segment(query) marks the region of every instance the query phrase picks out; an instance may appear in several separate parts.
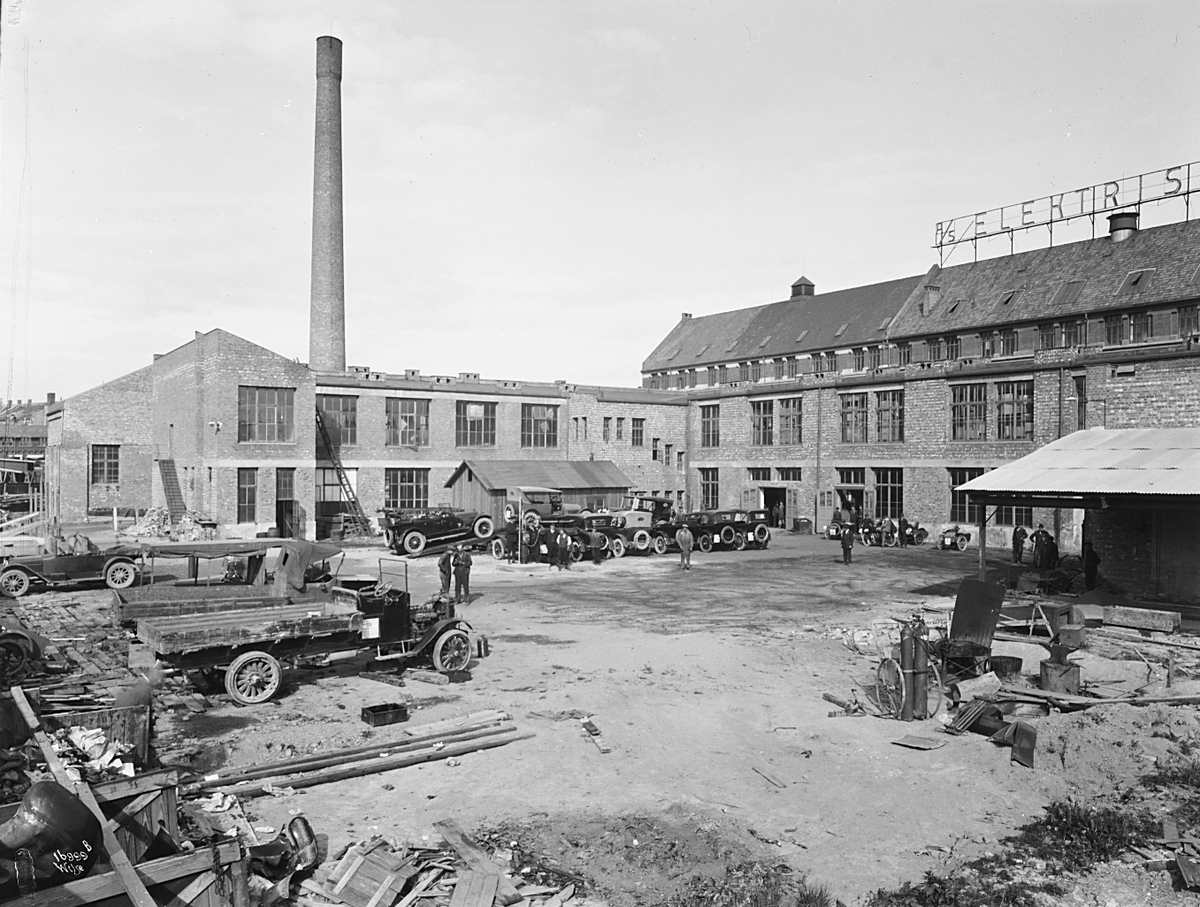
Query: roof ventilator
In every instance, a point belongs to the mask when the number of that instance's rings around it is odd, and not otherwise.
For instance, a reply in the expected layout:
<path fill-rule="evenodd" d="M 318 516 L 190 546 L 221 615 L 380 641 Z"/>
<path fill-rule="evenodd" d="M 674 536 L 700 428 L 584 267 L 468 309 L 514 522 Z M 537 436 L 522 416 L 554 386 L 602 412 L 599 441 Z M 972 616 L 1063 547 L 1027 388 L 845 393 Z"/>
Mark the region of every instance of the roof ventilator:
<path fill-rule="evenodd" d="M 1108 216 L 1110 232 L 1110 240 L 1115 243 L 1124 241 L 1133 235 L 1138 230 L 1138 212 L 1134 210 L 1116 212 Z"/>

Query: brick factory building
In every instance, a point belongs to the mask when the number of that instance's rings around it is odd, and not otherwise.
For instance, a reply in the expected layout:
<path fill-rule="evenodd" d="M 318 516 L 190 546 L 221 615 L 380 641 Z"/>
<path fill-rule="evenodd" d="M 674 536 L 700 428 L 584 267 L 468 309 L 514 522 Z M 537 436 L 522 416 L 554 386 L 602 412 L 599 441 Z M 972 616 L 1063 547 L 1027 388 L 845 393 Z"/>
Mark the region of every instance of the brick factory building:
<path fill-rule="evenodd" d="M 688 490 L 698 508 L 770 505 L 783 500 L 789 516 L 810 517 L 821 527 L 837 508 L 858 507 L 868 516 L 906 516 L 934 528 L 978 519 L 958 485 L 1084 427 L 1200 426 L 1200 223 L 1187 221 L 1140 231 L 1122 214 L 1110 236 L 950 267 L 935 266 L 922 276 L 819 295 L 803 277 L 783 302 L 698 318 L 686 315 L 643 364 L 643 386 L 670 390 L 689 401 Z M 990 518 L 989 545 L 1005 545 L 1015 521 L 1047 524 L 1065 550 L 1079 551 L 1081 515 L 1070 510 L 1006 507 Z"/>

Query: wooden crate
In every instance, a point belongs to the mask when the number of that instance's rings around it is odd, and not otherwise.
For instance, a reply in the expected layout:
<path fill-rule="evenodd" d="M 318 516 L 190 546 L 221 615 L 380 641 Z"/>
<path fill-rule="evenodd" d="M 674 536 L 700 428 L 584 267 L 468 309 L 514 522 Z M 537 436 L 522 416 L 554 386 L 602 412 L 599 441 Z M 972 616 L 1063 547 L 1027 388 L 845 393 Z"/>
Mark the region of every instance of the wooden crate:
<path fill-rule="evenodd" d="M 116 740 L 134 747 L 131 756 L 138 767 L 147 765 L 149 758 L 150 734 L 150 706 L 142 705 L 81 712 L 51 714 L 42 716 L 43 723 L 49 732 L 74 726 L 102 730 L 109 741 Z"/>
<path fill-rule="evenodd" d="M 232 840 L 217 845 L 136 865 L 136 871 L 156 903 L 165 907 L 180 907 L 185 904 L 195 907 L 249 907 L 247 860 L 238 841 Z M 93 870 L 92 874 L 39 892 L 19 900 L 21 907 L 133 907 L 116 872 Z"/>

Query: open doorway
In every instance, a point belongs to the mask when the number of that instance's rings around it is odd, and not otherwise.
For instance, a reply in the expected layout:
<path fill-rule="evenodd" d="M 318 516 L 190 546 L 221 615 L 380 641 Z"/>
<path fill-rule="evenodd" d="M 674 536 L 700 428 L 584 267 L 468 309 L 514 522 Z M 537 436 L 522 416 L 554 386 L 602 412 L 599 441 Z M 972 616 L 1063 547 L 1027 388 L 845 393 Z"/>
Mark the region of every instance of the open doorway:
<path fill-rule="evenodd" d="M 838 504 L 843 519 L 849 521 L 853 514 L 863 515 L 864 490 L 860 488 L 837 488 Z"/>
<path fill-rule="evenodd" d="M 771 527 L 783 527 L 787 525 L 787 494 L 785 488 L 761 487 L 762 507 L 767 510 L 771 516 Z"/>

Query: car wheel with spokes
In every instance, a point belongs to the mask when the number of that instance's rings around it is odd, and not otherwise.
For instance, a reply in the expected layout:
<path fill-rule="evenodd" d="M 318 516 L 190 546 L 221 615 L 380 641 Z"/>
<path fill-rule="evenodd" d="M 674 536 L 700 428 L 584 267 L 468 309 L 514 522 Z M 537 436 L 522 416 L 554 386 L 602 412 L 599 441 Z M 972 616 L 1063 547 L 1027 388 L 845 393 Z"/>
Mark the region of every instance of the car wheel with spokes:
<path fill-rule="evenodd" d="M 282 666 L 276 658 L 268 653 L 260 651 L 249 651 L 238 655 L 226 670 L 225 679 L 226 690 L 234 701 L 241 705 L 252 705 L 267 701 L 277 692 L 281 684 Z"/>
<path fill-rule="evenodd" d="M 433 663 L 436 670 L 442 673 L 450 673 L 466 669 L 470 661 L 471 655 L 471 649 L 470 638 L 466 632 L 456 628 L 443 633 L 435 643 L 433 654 Z"/>
<path fill-rule="evenodd" d="M 30 576 L 22 570 L 14 568 L 4 571 L 0 576 L 0 591 L 9 597 L 18 598 L 26 594 L 30 587 Z"/>
<path fill-rule="evenodd" d="M 417 531 L 413 531 L 404 535 L 402 542 L 402 546 L 406 554 L 413 556 L 418 556 L 422 554 L 426 548 L 427 542 L 426 536 L 422 533 Z"/>

